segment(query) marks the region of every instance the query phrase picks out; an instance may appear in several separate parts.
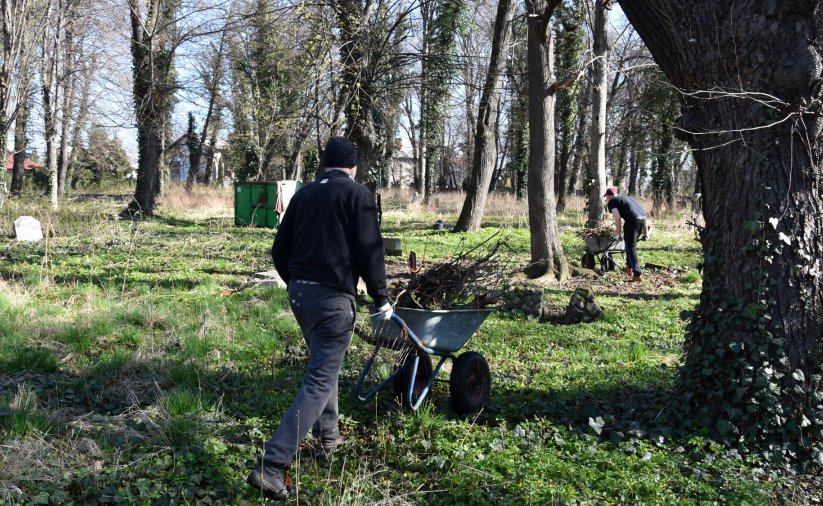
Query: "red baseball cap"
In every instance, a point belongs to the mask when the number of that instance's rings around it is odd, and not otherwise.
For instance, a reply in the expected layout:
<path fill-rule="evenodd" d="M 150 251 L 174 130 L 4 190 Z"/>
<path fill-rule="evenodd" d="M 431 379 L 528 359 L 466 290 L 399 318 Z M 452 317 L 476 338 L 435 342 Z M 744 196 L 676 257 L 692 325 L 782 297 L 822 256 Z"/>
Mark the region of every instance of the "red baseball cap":
<path fill-rule="evenodd" d="M 618 191 L 617 187 L 611 186 L 612 187 L 608 187 L 603 197 L 608 196 L 618 195 Z"/>

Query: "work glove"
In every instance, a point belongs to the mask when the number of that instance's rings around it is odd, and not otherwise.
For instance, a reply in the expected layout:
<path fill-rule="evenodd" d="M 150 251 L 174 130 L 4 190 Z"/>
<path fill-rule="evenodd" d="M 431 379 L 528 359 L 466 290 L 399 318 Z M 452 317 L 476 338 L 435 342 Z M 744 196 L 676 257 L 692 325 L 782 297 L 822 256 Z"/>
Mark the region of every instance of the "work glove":
<path fill-rule="evenodd" d="M 616 235 L 618 236 L 615 236 L 614 240 L 617 242 L 621 242 L 623 240 L 621 236 L 620 235 Z"/>
<path fill-rule="evenodd" d="M 374 319 L 390 320 L 393 314 L 393 308 L 388 302 L 379 308 L 377 308 L 377 312 L 370 316 Z"/>

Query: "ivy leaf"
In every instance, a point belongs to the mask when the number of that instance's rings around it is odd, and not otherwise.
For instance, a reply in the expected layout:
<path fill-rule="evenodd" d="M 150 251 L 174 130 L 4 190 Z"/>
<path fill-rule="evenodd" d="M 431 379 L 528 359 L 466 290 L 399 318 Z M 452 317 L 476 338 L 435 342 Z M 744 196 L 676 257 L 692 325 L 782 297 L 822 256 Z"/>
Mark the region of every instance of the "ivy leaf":
<path fill-rule="evenodd" d="M 787 235 L 782 232 L 778 233 L 778 238 L 783 242 L 788 245 L 791 245 L 791 238 Z"/>
<path fill-rule="evenodd" d="M 773 217 L 768 220 L 774 229 L 777 229 L 777 225 L 779 221 L 779 219 L 775 217 Z"/>
<path fill-rule="evenodd" d="M 588 423 L 598 435 L 600 435 L 605 424 L 601 416 L 594 419 L 590 417 Z"/>
<path fill-rule="evenodd" d="M 804 382 L 805 380 L 805 376 L 802 370 L 800 369 L 796 369 L 792 374 L 792 378 L 796 381 L 800 382 Z"/>
<path fill-rule="evenodd" d="M 716 423 L 716 428 L 721 435 L 727 434 L 736 430 L 733 424 L 731 424 L 728 420 L 724 419 L 719 419 Z"/>
<path fill-rule="evenodd" d="M 812 456 L 814 460 L 819 466 L 823 466 L 823 453 L 819 449 L 815 449 L 812 454 Z"/>

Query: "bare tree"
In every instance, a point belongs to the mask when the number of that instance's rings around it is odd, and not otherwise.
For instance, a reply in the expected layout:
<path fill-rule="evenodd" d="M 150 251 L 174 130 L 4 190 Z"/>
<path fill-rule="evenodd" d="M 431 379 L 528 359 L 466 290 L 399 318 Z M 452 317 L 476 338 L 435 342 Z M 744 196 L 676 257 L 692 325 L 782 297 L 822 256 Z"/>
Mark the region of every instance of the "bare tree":
<path fill-rule="evenodd" d="M 477 231 L 480 226 L 492 176 L 497 162 L 498 151 L 497 147 L 498 119 L 506 61 L 505 56 L 508 52 L 512 37 L 512 20 L 516 4 L 514 0 L 500 0 L 498 4 L 491 55 L 487 74 L 481 98 L 473 146 L 472 169 L 468 192 L 459 217 L 453 231 Z"/>
<path fill-rule="evenodd" d="M 0 0 L 0 9 L 2 9 L 2 19 L 0 29 L 2 40 L 2 52 L 0 60 L 0 144 L 5 152 L 8 129 L 17 112 L 19 97 L 26 96 L 29 79 L 17 79 L 20 72 L 27 73 L 44 25 L 38 14 L 45 7 L 32 0 Z M 7 192 L 5 168 L 0 175 L 0 208 L 4 204 Z"/>
<path fill-rule="evenodd" d="M 225 27 L 221 32 L 218 45 L 211 47 L 211 62 L 210 69 L 203 69 L 202 76 L 206 88 L 208 100 L 207 109 L 199 139 L 189 144 L 190 158 L 189 176 L 186 185 L 186 192 L 190 194 L 196 175 L 199 171 L 203 150 L 213 150 L 214 146 L 208 146 L 207 142 L 215 111 L 219 110 L 218 103 L 220 99 L 219 94 L 223 68 L 223 62 L 226 38 L 226 32 Z M 207 166 L 205 172 L 210 173 L 211 168 Z"/>
<path fill-rule="evenodd" d="M 27 142 L 28 144 L 27 131 L 32 99 L 30 91 L 27 89 L 27 85 L 22 85 L 26 92 L 23 97 L 19 98 L 18 111 L 15 121 L 14 147 L 12 179 L 10 191 L 10 197 L 19 197 L 23 188 L 23 181 L 25 166 L 25 162 L 27 158 Z M 20 74 L 20 79 L 31 79 L 27 72 Z"/>
<path fill-rule="evenodd" d="M 61 105 L 60 100 L 59 71 L 63 53 L 64 22 L 65 8 L 64 0 L 56 0 L 48 8 L 45 21 L 45 34 L 42 46 L 40 73 L 41 79 L 44 128 L 44 135 L 46 147 L 46 169 L 49 175 L 49 192 L 50 202 L 53 208 L 58 207 L 58 183 L 57 130 L 58 116 Z"/>

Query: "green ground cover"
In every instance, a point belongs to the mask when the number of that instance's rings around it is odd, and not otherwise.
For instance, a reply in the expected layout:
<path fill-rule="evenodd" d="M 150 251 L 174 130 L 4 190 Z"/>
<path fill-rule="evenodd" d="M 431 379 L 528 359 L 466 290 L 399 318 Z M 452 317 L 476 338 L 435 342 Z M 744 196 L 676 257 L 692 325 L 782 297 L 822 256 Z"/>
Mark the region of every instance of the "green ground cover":
<path fill-rule="evenodd" d="M 283 289 L 249 286 L 250 274 L 270 268 L 271 230 L 234 228 L 230 210 L 209 215 L 164 209 L 155 221 L 118 221 L 119 200 L 106 200 L 66 205 L 56 214 L 12 201 L 0 213 L 0 222 L 8 223 L 21 214 L 33 214 L 46 224 L 48 240 L 34 245 L 0 237 L 0 504 L 259 504 L 262 500 L 242 481 L 266 438 L 272 433 L 300 384 L 306 354 Z M 738 455 L 699 434 L 680 430 L 669 416 L 666 394 L 674 385 L 685 325 L 679 314 L 694 308 L 699 292 L 699 251 L 688 229 L 660 226 L 651 240 L 641 245 L 641 259 L 670 267 L 633 286 L 616 274 L 545 286 L 545 301 L 562 312 L 576 286 L 591 283 L 607 316 L 593 324 L 559 325 L 511 314 L 493 314 L 467 346 L 484 354 L 491 365 L 494 392 L 484 411 L 466 419 L 450 412 L 447 386 L 439 384 L 419 412 L 405 412 L 387 392 L 364 404 L 344 393 L 352 387 L 371 347 L 355 337 L 341 377 L 341 425 L 346 442 L 328 466 L 302 451 L 292 469 L 300 490 L 294 501 L 306 504 L 758 504 L 810 502 L 815 493 L 813 477 L 798 478 Z M 521 218 L 491 217 L 481 232 L 470 234 L 435 232 L 431 226 L 437 214 L 412 214 L 399 209 L 386 211 L 384 236 L 398 237 L 426 263 L 437 262 L 499 233 L 510 247 L 512 263 L 527 262 L 529 238 Z M 584 250 L 575 231 L 576 216 L 565 216 L 562 241 L 569 258 L 576 263 Z"/>

